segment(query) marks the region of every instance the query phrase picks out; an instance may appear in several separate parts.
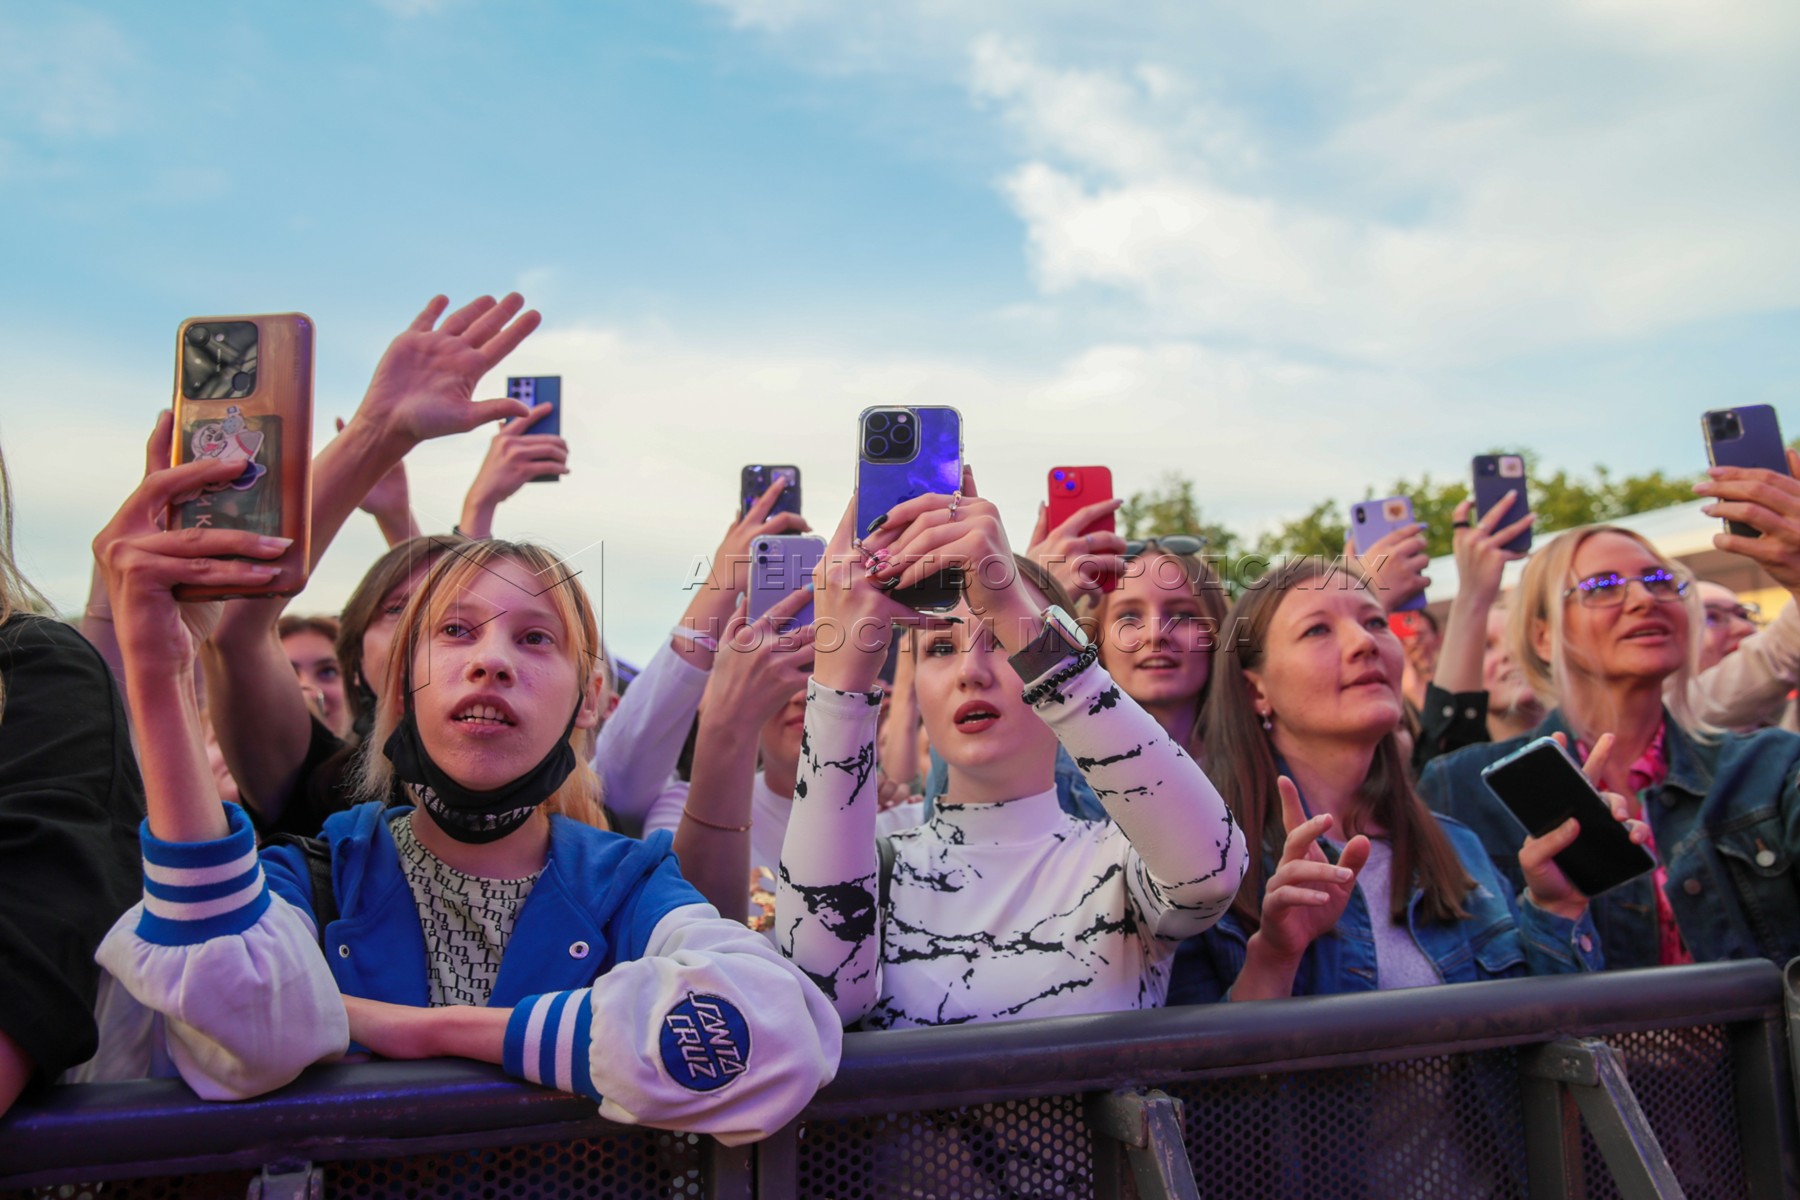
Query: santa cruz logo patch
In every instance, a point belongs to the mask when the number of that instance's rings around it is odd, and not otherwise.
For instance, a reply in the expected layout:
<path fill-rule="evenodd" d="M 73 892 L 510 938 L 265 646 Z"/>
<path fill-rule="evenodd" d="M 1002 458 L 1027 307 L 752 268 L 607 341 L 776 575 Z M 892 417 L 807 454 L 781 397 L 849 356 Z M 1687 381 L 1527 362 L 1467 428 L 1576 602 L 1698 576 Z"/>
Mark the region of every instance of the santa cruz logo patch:
<path fill-rule="evenodd" d="M 660 1041 L 661 1054 L 666 1071 L 674 1081 L 693 1091 L 708 1092 L 724 1087 L 746 1071 L 750 1054 L 750 1037 L 747 1023 L 737 1007 L 720 997 L 691 993 L 665 1015 Z"/>

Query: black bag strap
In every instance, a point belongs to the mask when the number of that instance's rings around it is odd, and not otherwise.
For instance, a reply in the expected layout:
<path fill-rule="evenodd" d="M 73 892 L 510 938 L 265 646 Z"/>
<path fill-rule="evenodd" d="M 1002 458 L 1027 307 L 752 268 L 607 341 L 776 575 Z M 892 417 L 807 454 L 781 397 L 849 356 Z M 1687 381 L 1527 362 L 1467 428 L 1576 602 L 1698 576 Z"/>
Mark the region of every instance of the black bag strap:
<path fill-rule="evenodd" d="M 299 849 L 308 872 L 312 899 L 312 906 L 319 943 L 324 948 L 326 927 L 339 918 L 331 870 L 330 844 L 323 839 L 289 834 L 273 834 L 265 840 L 265 846 L 292 845 Z"/>
<path fill-rule="evenodd" d="M 878 866 L 878 912 L 885 914 L 890 904 L 891 883 L 895 868 L 896 848 L 890 836 L 880 834 L 877 838 Z"/>

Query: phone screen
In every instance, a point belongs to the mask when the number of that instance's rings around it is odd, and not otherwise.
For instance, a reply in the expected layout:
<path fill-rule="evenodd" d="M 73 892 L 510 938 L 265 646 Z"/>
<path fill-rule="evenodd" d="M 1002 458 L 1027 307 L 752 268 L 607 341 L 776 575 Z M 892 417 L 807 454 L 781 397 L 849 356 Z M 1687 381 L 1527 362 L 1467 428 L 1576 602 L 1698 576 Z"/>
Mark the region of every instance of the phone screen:
<path fill-rule="evenodd" d="M 1631 842 L 1626 827 L 1614 819 L 1604 800 L 1560 745 L 1544 736 L 1483 770 L 1483 779 L 1532 836 L 1542 836 L 1572 817 L 1581 823 L 1577 840 L 1554 858 L 1571 883 L 1591 898 L 1652 870 L 1656 862 L 1644 848 Z"/>

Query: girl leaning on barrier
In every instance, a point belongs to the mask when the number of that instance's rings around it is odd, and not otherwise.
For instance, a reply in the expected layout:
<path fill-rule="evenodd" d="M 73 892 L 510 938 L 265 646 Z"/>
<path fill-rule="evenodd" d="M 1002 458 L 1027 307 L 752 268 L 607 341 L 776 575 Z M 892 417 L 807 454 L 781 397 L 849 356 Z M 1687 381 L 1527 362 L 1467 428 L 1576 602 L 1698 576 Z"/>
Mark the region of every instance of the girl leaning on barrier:
<path fill-rule="evenodd" d="M 1800 737 L 1772 729 L 1750 735 L 1722 734 L 1696 721 L 1690 706 L 1701 631 L 1696 597 L 1684 573 L 1640 536 L 1614 526 L 1588 526 L 1564 532 L 1532 556 L 1509 610 L 1511 656 L 1550 712 L 1532 736 L 1558 732 L 1581 746 L 1616 740 L 1603 777 L 1650 830 L 1660 869 L 1595 899 L 1591 911 L 1612 969 L 1756 957 L 1782 962 L 1800 953 Z M 1720 534 L 1719 548 L 1753 557 L 1790 589 L 1800 589 L 1800 481 L 1770 473 L 1722 467 L 1703 488 L 1722 501 L 1710 512 L 1759 527 L 1762 539 Z M 1511 816 L 1480 782 L 1480 770 L 1524 743 L 1526 738 L 1463 749 L 1429 765 L 1419 787 L 1433 807 L 1470 825 L 1515 886 L 1521 877 Z"/>
<path fill-rule="evenodd" d="M 1184 945 L 1175 965 L 1171 1004 L 1383 989 L 1598 968 L 1603 960 L 1584 897 L 1570 886 L 1550 858 L 1573 840 L 1573 828 L 1508 845 L 1524 867 L 1526 894 L 1519 902 L 1470 828 L 1434 817 L 1414 792 L 1396 732 L 1402 720 L 1402 650 L 1365 579 L 1310 558 L 1273 569 L 1238 598 L 1230 620 L 1239 641 L 1224 650 L 1207 721 L 1206 760 L 1252 845 L 1260 848 L 1234 905 L 1214 929 Z"/>
<path fill-rule="evenodd" d="M 1110 679 L 1059 606 L 1050 612 L 1048 578 L 1035 587 L 1018 570 L 994 506 L 978 497 L 968 474 L 960 497 L 926 496 L 898 505 L 857 552 L 847 512 L 817 574 L 815 655 L 793 811 L 782 853 L 775 925 L 781 946 L 828 994 L 844 1021 L 883 1028 L 1157 1007 L 1163 1001 L 1169 959 L 1178 941 L 1212 923 L 1230 902 L 1245 866 L 1244 842 L 1218 794 L 1191 756 Z M 886 592 L 949 566 L 962 567 L 966 591 L 950 620 L 933 621 L 915 635 L 916 690 L 927 732 L 950 766 L 950 786 L 928 824 L 891 836 L 892 868 L 883 868 L 877 848 L 874 749 L 880 693 L 874 687 L 894 624 L 920 621 Z M 1081 822 L 1062 813 L 1053 782 L 1058 742 L 1067 747 L 1113 818 L 1112 823 Z"/>
<path fill-rule="evenodd" d="M 599 829 L 598 785 L 584 761 L 604 698 L 594 614 L 583 589 L 551 555 L 534 546 L 488 541 L 458 545 L 437 560 L 400 615 L 362 760 L 364 803 L 327 821 L 322 846 L 283 845 L 257 853 L 248 820 L 237 807 L 220 804 L 201 754 L 191 668 L 197 633 L 217 613 L 173 601 L 171 587 L 187 580 L 263 583 L 278 547 L 245 532 L 160 530 L 154 518 L 172 498 L 218 476 L 218 464 L 198 463 L 152 473 L 95 544 L 119 617 L 150 812 L 142 836 L 146 899 L 116 923 L 97 957 L 138 1002 L 165 1017 L 158 1051 L 206 1099 L 257 1096 L 356 1045 L 394 1059 L 453 1055 L 502 1064 L 516 1076 L 594 1097 L 609 1118 L 705 1132 L 733 1142 L 764 1136 L 787 1122 L 834 1073 L 842 1036 L 835 1014 L 814 986 L 744 925 L 722 920 L 679 875 L 666 835 L 639 843 Z M 418 806 L 385 804 L 396 776 Z"/>

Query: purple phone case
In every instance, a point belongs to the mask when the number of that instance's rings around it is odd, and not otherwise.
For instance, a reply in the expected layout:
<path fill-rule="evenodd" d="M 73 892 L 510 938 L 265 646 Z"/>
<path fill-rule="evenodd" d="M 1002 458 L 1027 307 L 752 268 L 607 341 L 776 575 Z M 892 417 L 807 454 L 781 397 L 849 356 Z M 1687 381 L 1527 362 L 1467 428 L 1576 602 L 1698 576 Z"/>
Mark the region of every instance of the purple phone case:
<path fill-rule="evenodd" d="M 904 501 L 928 494 L 954 494 L 960 487 L 962 472 L 961 418 L 957 410 L 946 405 L 904 408 L 914 416 L 918 449 L 916 456 L 906 463 L 870 463 L 863 454 L 863 424 L 872 412 L 893 412 L 901 406 L 881 406 L 863 411 L 858 422 L 858 455 L 856 529 L 859 537 L 868 534 L 871 524 Z M 917 586 L 894 592 L 894 599 L 923 611 L 946 611 L 955 606 L 961 591 L 960 571 L 952 569 L 937 573 Z"/>
<path fill-rule="evenodd" d="M 1502 524 L 1512 524 L 1530 512 L 1526 478 L 1501 478 L 1498 469 L 1501 459 L 1514 456 L 1481 455 L 1473 460 L 1473 495 L 1475 503 L 1474 520 L 1486 513 L 1510 491 L 1517 497 L 1505 513 Z M 1526 554 L 1532 548 L 1531 529 L 1528 528 L 1505 545 L 1503 549 Z M 1494 464 L 1494 470 L 1485 469 L 1484 464 Z"/>
<path fill-rule="evenodd" d="M 786 474 L 790 482 L 770 510 L 769 517 L 782 513 L 801 514 L 801 491 L 800 472 L 798 466 L 753 464 L 744 466 L 740 474 L 740 514 L 747 514 L 750 508 L 775 480 L 778 475 Z"/>
<path fill-rule="evenodd" d="M 1351 504 L 1351 531 L 1358 554 L 1364 554 L 1377 542 L 1395 529 L 1416 524 L 1410 498 L 1397 496 Z M 1395 611 L 1415 611 L 1427 606 L 1427 596 L 1422 592 Z"/>
<path fill-rule="evenodd" d="M 1711 465 L 1771 470 L 1784 475 L 1790 474 L 1776 411 L 1768 405 L 1752 405 L 1706 413 L 1701 420 Z M 1736 415 L 1742 434 L 1732 438 L 1716 438 L 1714 431 L 1714 418 L 1728 413 Z M 1738 521 L 1726 521 L 1728 531 L 1741 536 L 1760 537 L 1762 531 Z"/>
<path fill-rule="evenodd" d="M 826 545 L 822 537 L 814 535 L 766 535 L 753 539 L 748 590 L 748 618 L 757 620 L 782 599 L 796 591 L 811 587 L 814 568 L 823 556 Z M 808 602 L 793 619 L 794 625 L 802 627 L 813 623 L 814 605 Z"/>

